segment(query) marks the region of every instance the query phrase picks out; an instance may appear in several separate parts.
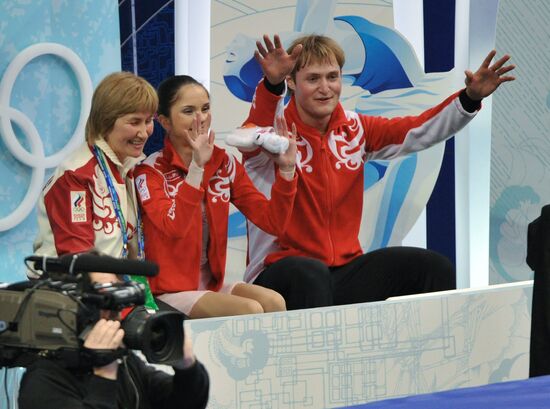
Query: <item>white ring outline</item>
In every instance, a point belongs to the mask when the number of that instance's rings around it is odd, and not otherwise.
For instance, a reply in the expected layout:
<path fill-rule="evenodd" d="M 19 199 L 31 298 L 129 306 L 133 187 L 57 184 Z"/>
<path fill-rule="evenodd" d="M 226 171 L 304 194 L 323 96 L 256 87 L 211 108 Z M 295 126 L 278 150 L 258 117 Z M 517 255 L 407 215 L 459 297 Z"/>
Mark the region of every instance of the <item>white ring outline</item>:
<path fill-rule="evenodd" d="M 11 213 L 0 219 L 0 231 L 5 231 L 14 227 L 24 220 L 33 209 L 40 195 L 45 174 L 45 169 L 57 166 L 67 155 L 84 141 L 84 128 L 91 104 L 91 97 L 93 90 L 92 82 L 86 67 L 76 53 L 61 44 L 53 43 L 39 43 L 30 46 L 19 53 L 9 64 L 0 83 L 0 134 L 6 146 L 16 159 L 33 169 L 30 184 L 26 194 L 19 206 Z M 58 152 L 46 157 L 44 153 L 44 147 L 37 129 L 27 116 L 10 106 L 11 93 L 17 77 L 23 68 L 33 59 L 47 54 L 52 54 L 62 59 L 70 66 L 76 77 L 80 88 L 81 104 L 80 115 L 73 134 L 67 144 Z M 16 123 L 28 138 L 31 150 L 31 154 L 21 146 L 13 130 L 12 121 Z"/>

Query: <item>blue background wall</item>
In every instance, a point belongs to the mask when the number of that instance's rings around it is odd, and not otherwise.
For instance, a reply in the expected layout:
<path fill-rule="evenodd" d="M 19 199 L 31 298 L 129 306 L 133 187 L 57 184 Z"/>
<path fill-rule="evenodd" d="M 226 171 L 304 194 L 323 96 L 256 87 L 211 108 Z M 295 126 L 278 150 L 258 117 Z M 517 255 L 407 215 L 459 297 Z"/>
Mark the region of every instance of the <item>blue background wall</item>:
<path fill-rule="evenodd" d="M 15 1 L 0 1 L 0 81 L 6 81 L 4 74 L 7 66 L 22 50 L 31 45 L 44 42 L 53 42 L 61 44 L 74 51 L 83 62 L 94 85 L 110 72 L 120 70 L 120 45 L 118 23 L 117 0 L 84 0 L 76 2 L 53 2 L 49 0 Z M 45 155 L 50 155 L 60 150 L 72 136 L 80 110 L 80 92 L 74 74 L 64 61 L 56 57 L 46 55 L 35 59 L 25 66 L 16 79 L 10 101 L 10 106 L 19 110 L 35 125 L 42 141 Z M 22 259 L 32 253 L 32 243 L 36 234 L 36 216 L 34 210 L 17 226 L 6 231 L 0 231 L 0 282 L 21 280 L 26 277 Z M 0 137 L 0 218 L 7 217 L 20 206 L 29 186 L 33 169 L 17 161 L 4 143 L 5 134 Z M 27 137 L 19 130 L 19 142 L 29 151 L 29 143 Z M 5 107 L 0 107 L 1 111 L 5 116 Z M 84 142 L 84 134 L 77 136 Z"/>

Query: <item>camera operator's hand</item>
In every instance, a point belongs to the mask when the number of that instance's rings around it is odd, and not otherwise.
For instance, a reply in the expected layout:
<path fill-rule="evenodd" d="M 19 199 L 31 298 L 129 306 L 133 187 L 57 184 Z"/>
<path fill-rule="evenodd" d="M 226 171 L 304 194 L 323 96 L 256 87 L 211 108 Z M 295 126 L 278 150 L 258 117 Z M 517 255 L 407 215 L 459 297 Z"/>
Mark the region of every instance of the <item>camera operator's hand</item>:
<path fill-rule="evenodd" d="M 100 319 L 94 326 L 87 336 L 84 343 L 84 347 L 91 349 L 110 349 L 115 350 L 121 346 L 124 335 L 124 331 L 120 327 L 120 321 Z M 97 376 L 113 380 L 117 379 L 118 362 L 116 360 L 109 364 L 101 367 L 94 367 L 93 372 Z"/>
<path fill-rule="evenodd" d="M 188 336 L 184 336 L 183 349 L 183 357 L 184 355 L 183 364 L 183 368 L 189 368 L 195 363 L 196 359 L 194 355 L 193 350 L 191 336 L 190 337 L 188 333 Z"/>
<path fill-rule="evenodd" d="M 191 367 L 195 364 L 196 360 L 193 350 L 192 342 L 192 338 L 188 332 L 184 335 L 183 346 L 183 360 L 172 366 L 176 369 L 183 370 L 187 369 Z"/>

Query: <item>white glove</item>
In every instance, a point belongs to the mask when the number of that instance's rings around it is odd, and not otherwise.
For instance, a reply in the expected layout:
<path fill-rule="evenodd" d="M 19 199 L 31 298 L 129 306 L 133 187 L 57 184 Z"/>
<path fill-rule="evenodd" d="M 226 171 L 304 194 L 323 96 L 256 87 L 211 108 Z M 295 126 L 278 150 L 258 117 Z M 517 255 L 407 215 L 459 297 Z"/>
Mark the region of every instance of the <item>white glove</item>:
<path fill-rule="evenodd" d="M 227 135 L 225 141 L 228 145 L 233 146 L 243 151 L 251 151 L 255 149 L 259 146 L 274 154 L 279 154 L 284 153 L 288 149 L 289 143 L 288 139 L 285 138 L 276 134 L 273 127 L 251 127 L 247 128 L 237 128 L 231 133 Z"/>

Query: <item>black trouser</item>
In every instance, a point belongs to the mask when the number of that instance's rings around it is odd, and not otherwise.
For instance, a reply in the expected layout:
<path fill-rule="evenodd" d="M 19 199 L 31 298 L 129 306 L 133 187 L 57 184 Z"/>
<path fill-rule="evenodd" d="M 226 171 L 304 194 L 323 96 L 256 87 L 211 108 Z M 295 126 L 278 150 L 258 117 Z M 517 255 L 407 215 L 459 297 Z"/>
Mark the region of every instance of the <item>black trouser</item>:
<path fill-rule="evenodd" d="M 253 283 L 278 291 L 284 298 L 288 310 L 325 306 L 385 300 L 389 297 L 403 295 L 447 290 L 456 288 L 455 268 L 446 257 L 427 249 L 408 247 L 390 247 L 371 252 L 357 257 L 346 265 L 335 267 L 329 267 L 315 259 L 304 257 L 286 257 L 267 267 Z"/>
<path fill-rule="evenodd" d="M 528 228 L 527 251 L 527 263 L 534 271 L 533 291 L 531 321 L 530 355 L 529 376 L 532 377 L 550 374 L 550 250 L 550 205 L 545 205 L 541 210 L 541 215 L 534 221 L 529 224 Z"/>

